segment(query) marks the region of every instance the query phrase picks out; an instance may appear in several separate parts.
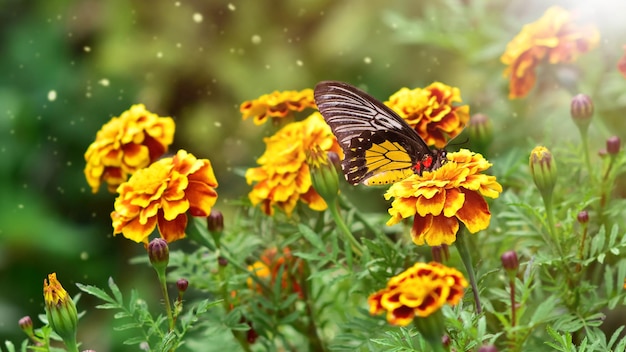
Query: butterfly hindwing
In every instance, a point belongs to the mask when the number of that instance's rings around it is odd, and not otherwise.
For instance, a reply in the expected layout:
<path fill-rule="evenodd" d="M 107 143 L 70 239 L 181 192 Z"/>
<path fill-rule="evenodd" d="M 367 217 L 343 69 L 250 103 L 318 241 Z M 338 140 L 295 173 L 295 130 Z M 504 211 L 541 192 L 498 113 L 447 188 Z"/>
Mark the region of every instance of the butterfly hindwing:
<path fill-rule="evenodd" d="M 366 93 L 346 83 L 334 81 L 324 81 L 317 84 L 314 92 L 315 100 L 319 110 L 335 135 L 345 154 L 342 166 L 347 181 L 352 184 L 386 184 L 396 182 L 407 177 L 415 172 L 415 167 L 421 163 L 425 158 L 432 158 L 438 156 L 436 152 L 431 151 L 423 140 L 404 120 L 388 107 Z"/>

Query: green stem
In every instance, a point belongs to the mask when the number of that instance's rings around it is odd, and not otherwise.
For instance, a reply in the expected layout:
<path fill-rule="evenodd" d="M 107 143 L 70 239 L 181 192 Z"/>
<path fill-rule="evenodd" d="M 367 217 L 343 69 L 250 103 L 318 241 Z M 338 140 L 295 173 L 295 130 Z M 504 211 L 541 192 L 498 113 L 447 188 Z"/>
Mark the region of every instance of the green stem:
<path fill-rule="evenodd" d="M 363 253 L 363 250 L 361 245 L 352 234 L 351 232 L 341 217 L 339 213 L 337 203 L 329 205 L 329 209 L 334 220 L 343 235 L 350 243 L 351 247 L 355 254 L 361 257 Z"/>
<path fill-rule="evenodd" d="M 464 225 L 460 224 L 460 227 L 456 237 L 456 247 L 461 257 L 463 263 L 467 271 L 472 289 L 476 307 L 476 313 L 481 315 L 482 307 L 480 301 L 477 284 L 472 263 L 472 260 L 467 241 L 465 237 L 464 230 L 465 229 Z"/>
<path fill-rule="evenodd" d="M 588 135 L 586 131 L 581 131 L 581 136 L 583 152 L 584 157 L 586 166 L 588 171 L 589 177 L 592 181 L 595 178 L 594 175 L 591 165 L 589 153 L 588 142 Z"/>
<path fill-rule="evenodd" d="M 79 352 L 78 346 L 76 341 L 75 337 L 68 339 L 63 341 L 66 347 L 68 352 Z"/>
<path fill-rule="evenodd" d="M 433 351 L 438 352 L 445 352 L 446 350 L 443 345 L 442 338 L 445 332 L 444 318 L 441 310 L 440 309 L 425 317 L 416 317 L 413 322 L 414 325 L 423 337 L 431 346 Z"/>
<path fill-rule="evenodd" d="M 167 312 L 169 327 L 169 331 L 175 330 L 174 329 L 174 320 L 171 307 L 168 290 L 167 291 L 166 275 L 158 270 L 157 271 L 158 277 L 162 292 L 165 302 L 166 314 Z"/>

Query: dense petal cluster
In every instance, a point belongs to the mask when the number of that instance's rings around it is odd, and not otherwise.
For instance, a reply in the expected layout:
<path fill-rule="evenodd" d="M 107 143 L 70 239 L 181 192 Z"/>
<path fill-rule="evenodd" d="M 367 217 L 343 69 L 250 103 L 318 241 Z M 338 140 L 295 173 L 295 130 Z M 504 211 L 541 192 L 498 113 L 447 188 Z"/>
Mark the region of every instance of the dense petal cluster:
<path fill-rule="evenodd" d="M 573 62 L 580 54 L 590 51 L 599 43 L 600 36 L 598 30 L 592 25 L 580 26 L 575 23 L 573 14 L 557 5 L 548 9 L 540 19 L 524 26 L 521 32 L 510 42 L 501 58 L 501 62 L 508 66 L 504 72 L 504 76 L 509 78 L 509 98 L 520 98 L 525 96 L 534 85 L 536 78 L 536 66 L 545 60 L 551 64 Z"/>
<path fill-rule="evenodd" d="M 272 289 L 279 278 L 282 290 L 282 294 L 287 295 L 292 293 L 296 293 L 302 298 L 303 292 L 299 281 L 305 279 L 304 274 L 304 263 L 298 258 L 293 256 L 289 248 L 285 247 L 281 253 L 275 248 L 265 250 L 259 260 L 248 267 L 248 271 L 264 282 L 266 287 Z M 260 293 L 263 293 L 263 287 L 257 283 L 251 277 L 247 281 L 248 287 Z"/>
<path fill-rule="evenodd" d="M 281 209 L 289 216 L 299 200 L 308 205 L 311 209 L 320 211 L 326 209 L 326 203 L 312 186 L 311 178 L 308 165 L 306 161 L 306 151 L 311 150 L 317 145 L 324 152 L 332 151 L 339 154 L 341 149 L 330 129 L 319 113 L 314 113 L 305 120 L 288 124 L 281 129 L 274 135 L 264 139 L 266 146 L 265 152 L 256 162 L 261 166 L 248 169 L 246 173 L 246 179 L 249 184 L 256 183 L 249 194 L 249 198 L 253 205 L 259 205 L 266 214 L 273 215 L 275 206 Z"/>
<path fill-rule="evenodd" d="M 391 96 L 385 103 L 407 121 L 417 132 L 428 145 L 442 148 L 446 145 L 448 140 L 457 136 L 464 128 L 470 118 L 468 105 L 454 106 L 462 101 L 459 89 L 439 82 L 435 82 L 425 88 L 418 88 L 411 90 L 407 88 L 403 88 Z"/>
<path fill-rule="evenodd" d="M 88 148 L 85 154 L 86 165 L 84 171 L 88 183 L 91 187 L 93 193 L 97 193 L 102 181 L 108 184 L 109 191 L 113 193 L 117 187 L 138 170 L 147 166 L 166 152 L 168 147 L 173 141 L 175 126 L 173 119 L 169 117 L 161 117 L 146 110 L 144 105 L 138 104 L 133 106 L 118 117 L 114 117 L 98 131 L 96 139 Z"/>
<path fill-rule="evenodd" d="M 244 120 L 252 116 L 255 125 L 260 125 L 266 122 L 269 117 L 274 118 L 283 118 L 287 116 L 293 111 L 302 111 L 307 108 L 316 108 L 313 96 L 313 89 L 305 89 L 301 91 L 275 91 L 270 94 L 266 94 L 256 99 L 243 102 L 240 106 L 240 110 Z"/>
<path fill-rule="evenodd" d="M 426 317 L 438 310 L 445 304 L 456 305 L 463 296 L 464 289 L 468 284 L 462 274 L 457 270 L 436 262 L 429 263 L 417 263 L 405 271 L 391 278 L 385 288 L 369 296 L 368 301 L 370 308 L 370 314 L 377 314 L 386 313 L 386 319 L 390 324 L 398 326 L 406 326 L 416 317 Z"/>
<path fill-rule="evenodd" d="M 126 182 L 120 185 L 117 190 L 119 194 L 115 201 L 115 210 L 110 214 L 113 221 L 114 234 L 121 233 L 127 238 L 137 242 L 148 243 L 148 237 L 157 225 L 162 238 L 169 242 L 184 238 L 187 221 L 186 211 L 195 216 L 208 216 L 218 197 L 215 189 L 218 185 L 210 161 L 206 159 L 199 159 L 181 149 L 174 157 L 164 158 L 137 172 Z"/>
<path fill-rule="evenodd" d="M 415 244 L 421 245 L 425 243 L 431 246 L 446 244 L 451 244 L 455 241 L 460 221 L 464 223 L 468 230 L 472 233 L 488 228 L 491 216 L 488 205 L 483 197 L 497 198 L 503 189 L 494 176 L 480 174 L 492 165 L 480 155 L 465 149 L 456 152 L 447 154 L 447 162 L 441 167 L 431 172 L 426 172 L 421 176 L 416 174 L 396 183 L 389 188 L 385 195 L 386 199 L 394 198 L 391 207 L 388 211 L 391 216 L 386 225 L 393 225 L 405 218 L 415 215 L 411 233 L 412 239 Z"/>

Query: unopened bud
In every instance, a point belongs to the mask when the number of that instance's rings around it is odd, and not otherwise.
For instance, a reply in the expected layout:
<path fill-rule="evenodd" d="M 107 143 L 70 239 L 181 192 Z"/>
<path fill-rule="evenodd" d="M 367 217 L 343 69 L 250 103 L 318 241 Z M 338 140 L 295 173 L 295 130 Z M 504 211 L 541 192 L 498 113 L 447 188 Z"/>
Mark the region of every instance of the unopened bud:
<path fill-rule="evenodd" d="M 482 345 L 478 350 L 478 352 L 498 352 L 498 350 L 495 346 L 491 345 Z"/>
<path fill-rule="evenodd" d="M 25 316 L 19 320 L 18 324 L 21 330 L 25 332 L 28 336 L 32 336 L 33 334 L 33 324 L 32 320 L 29 316 Z"/>
<path fill-rule="evenodd" d="M 339 184 L 337 171 L 335 165 L 331 164 L 327 155 L 319 146 L 315 145 L 310 151 L 307 151 L 307 163 L 309 166 L 311 177 L 311 182 L 316 192 L 325 200 L 327 204 L 331 204 L 336 198 L 338 194 Z"/>
<path fill-rule="evenodd" d="M 582 224 L 586 224 L 589 220 L 589 215 L 587 211 L 585 210 L 581 211 L 580 211 L 577 216 L 577 221 Z"/>
<path fill-rule="evenodd" d="M 506 271 L 510 279 L 513 279 L 517 275 L 519 267 L 519 263 L 518 258 L 516 252 L 511 250 L 506 252 L 501 255 L 501 260 L 503 267 Z"/>
<path fill-rule="evenodd" d="M 544 198 L 545 199 L 551 198 L 553 190 L 555 186 L 557 177 L 557 170 L 555 161 L 554 161 L 551 153 L 546 147 L 538 146 L 533 149 L 530 155 L 529 162 L 530 170 L 536 185 Z"/>
<path fill-rule="evenodd" d="M 48 321 L 53 330 L 61 337 L 68 348 L 71 346 L 76 346 L 76 338 L 77 324 L 78 320 L 76 307 L 73 301 L 67 292 L 56 278 L 56 273 L 48 274 L 48 280 L 44 279 L 44 299 Z"/>
<path fill-rule="evenodd" d="M 161 238 L 155 238 L 149 243 L 148 248 L 148 253 L 150 261 L 154 268 L 158 271 L 162 269 L 163 270 L 167 267 L 169 260 L 169 250 L 168 246 L 167 241 Z"/>
<path fill-rule="evenodd" d="M 207 222 L 208 230 L 213 233 L 219 233 L 223 232 L 224 226 L 224 221 L 222 212 L 218 210 L 212 209 L 210 214 L 207 218 Z"/>
<path fill-rule="evenodd" d="M 612 136 L 607 139 L 606 145 L 606 149 L 609 155 L 615 155 L 619 153 L 621 146 L 621 141 L 619 137 L 617 136 Z"/>
<path fill-rule="evenodd" d="M 471 116 L 468 127 L 468 131 L 469 137 L 471 142 L 476 144 L 479 148 L 480 152 L 484 153 L 486 149 L 493 140 L 493 128 L 492 123 L 488 116 L 484 114 L 479 113 Z"/>
<path fill-rule="evenodd" d="M 592 99 L 588 96 L 584 94 L 578 94 L 572 98 L 570 108 L 571 116 L 573 120 L 582 132 L 586 132 L 587 129 L 591 121 L 594 111 L 594 105 Z"/>
<path fill-rule="evenodd" d="M 179 292 L 185 292 L 188 288 L 189 283 L 188 280 L 184 279 L 179 279 L 178 281 L 177 279 L 176 285 Z"/>

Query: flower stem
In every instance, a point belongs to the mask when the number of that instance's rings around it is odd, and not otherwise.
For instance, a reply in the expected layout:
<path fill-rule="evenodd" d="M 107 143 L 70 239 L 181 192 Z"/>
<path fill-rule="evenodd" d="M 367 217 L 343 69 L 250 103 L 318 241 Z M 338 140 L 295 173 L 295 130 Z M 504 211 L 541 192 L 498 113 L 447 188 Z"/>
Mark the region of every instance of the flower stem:
<path fill-rule="evenodd" d="M 456 247 L 460 255 L 469 277 L 470 284 L 472 288 L 476 309 L 476 314 L 481 314 L 482 308 L 480 301 L 477 284 L 476 282 L 471 256 L 465 236 L 464 231 L 465 227 L 461 224 L 458 232 L 456 238 Z"/>
<path fill-rule="evenodd" d="M 169 331 L 173 331 L 174 329 L 174 320 L 171 307 L 168 290 L 167 289 L 166 277 L 163 273 L 158 270 L 157 271 L 158 277 L 165 303 L 165 307 L 168 319 L 169 327 Z"/>
<path fill-rule="evenodd" d="M 590 180 L 594 178 L 594 174 L 591 165 L 589 153 L 588 142 L 588 135 L 586 131 L 581 131 L 581 136 L 583 152 L 584 157 Z"/>
<path fill-rule="evenodd" d="M 74 338 L 63 340 L 68 352 L 79 352 L 78 345 L 77 345 L 75 337 Z"/>
<path fill-rule="evenodd" d="M 329 205 L 329 209 L 334 220 L 340 231 L 346 239 L 350 242 L 352 249 L 357 256 L 361 257 L 363 253 L 363 250 L 361 245 L 352 234 L 351 232 L 341 217 L 338 210 L 338 204 L 337 203 Z"/>
<path fill-rule="evenodd" d="M 445 331 L 444 318 L 441 310 L 438 310 L 425 317 L 416 317 L 413 322 L 415 326 L 422 336 L 431 346 L 433 351 L 438 352 L 445 352 L 446 350 L 443 345 L 442 338 Z"/>

